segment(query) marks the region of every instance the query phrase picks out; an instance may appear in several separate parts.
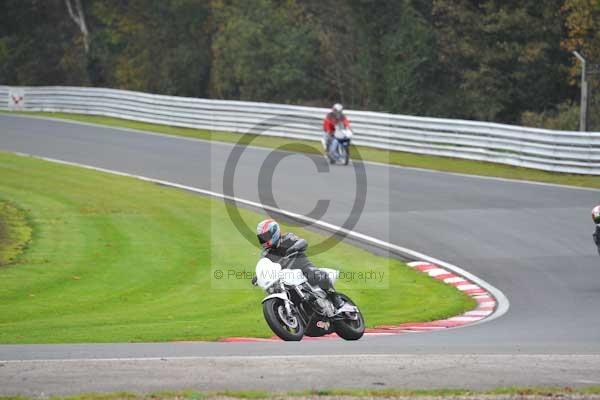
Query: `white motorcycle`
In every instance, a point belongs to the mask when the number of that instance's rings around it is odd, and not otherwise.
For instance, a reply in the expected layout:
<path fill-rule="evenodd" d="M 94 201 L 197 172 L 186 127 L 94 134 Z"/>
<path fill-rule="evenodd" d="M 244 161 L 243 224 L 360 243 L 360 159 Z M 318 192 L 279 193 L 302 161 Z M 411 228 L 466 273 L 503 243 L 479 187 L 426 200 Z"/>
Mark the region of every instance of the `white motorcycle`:
<path fill-rule="evenodd" d="M 348 165 L 350 158 L 350 143 L 353 136 L 353 131 L 349 128 L 345 128 L 342 123 L 338 123 L 335 130 L 334 134 L 334 138 L 337 140 L 338 144 L 336 151 L 337 158 L 342 161 L 344 165 Z M 327 139 L 324 135 L 321 140 L 324 152 L 326 156 L 333 165 L 336 161 L 328 152 Z"/>
<path fill-rule="evenodd" d="M 286 341 L 299 341 L 305 336 L 316 337 L 325 335 L 334 332 L 345 340 L 358 340 L 363 336 L 365 329 L 364 319 L 359 309 L 348 296 L 338 293 L 344 304 L 337 310 L 327 297 L 327 293 L 319 287 L 311 286 L 300 269 L 283 269 L 279 263 L 275 263 L 267 258 L 261 258 L 256 265 L 256 285 L 266 291 L 267 295 L 262 301 L 264 317 L 268 325 L 277 336 Z M 329 277 L 333 285 L 340 272 L 331 269 L 321 268 Z"/>

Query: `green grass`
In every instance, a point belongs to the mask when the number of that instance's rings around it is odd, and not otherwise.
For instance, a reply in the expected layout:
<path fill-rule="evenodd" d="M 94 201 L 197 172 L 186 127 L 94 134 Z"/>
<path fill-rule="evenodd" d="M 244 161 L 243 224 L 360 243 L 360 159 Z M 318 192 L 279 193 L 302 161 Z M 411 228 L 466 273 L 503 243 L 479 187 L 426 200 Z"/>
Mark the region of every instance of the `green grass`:
<path fill-rule="evenodd" d="M 596 176 L 554 173 L 493 163 L 465 160 L 447 157 L 429 156 L 393 151 L 389 151 L 360 146 L 355 146 L 353 152 L 356 156 L 357 151 L 363 160 L 442 171 L 521 180 L 528 180 L 549 183 L 595 188 L 600 188 L 600 179 Z M 121 127 L 165 134 L 225 142 L 236 143 L 242 138 L 241 134 L 166 126 L 109 117 L 47 112 L 19 112 L 23 114 L 43 116 L 117 127 Z M 284 138 L 268 137 L 245 135 L 242 143 L 252 141 L 252 145 L 269 148 L 276 148 L 285 145 L 288 150 L 312 153 L 321 153 L 320 144 L 312 141 L 293 140 Z"/>
<path fill-rule="evenodd" d="M 0 269 L 0 343 L 128 342 L 143 341 L 214 340 L 222 337 L 245 336 L 267 337 L 272 335 L 263 319 L 260 302 L 263 292 L 249 285 L 259 250 L 238 232 L 230 220 L 221 201 L 137 180 L 0 152 L 0 192 L 5 200 L 28 212 L 34 235 L 27 248 L 11 265 Z M 453 288 L 412 270 L 399 261 L 378 256 L 344 243 L 340 243 L 330 250 L 314 256 L 313 261 L 318 265 L 338 268 L 345 272 L 376 271 L 384 274 L 384 282 L 341 281 L 337 286 L 357 301 L 364 313 L 369 326 L 438 319 L 458 314 L 474 306 L 473 300 Z M 213 271 L 218 268 L 227 271 L 248 271 L 245 278 L 214 280 Z M 283 224 L 284 229 L 292 229 L 313 245 L 324 239 L 319 234 Z M 251 229 L 264 216 L 242 209 L 242 217 Z"/>
<path fill-rule="evenodd" d="M 310 398 L 338 398 L 342 397 L 371 398 L 415 398 L 424 397 L 443 398 L 463 396 L 472 397 L 486 396 L 486 398 L 494 399 L 494 396 L 534 396 L 544 398 L 556 397 L 567 398 L 571 396 L 600 395 L 600 386 L 580 388 L 560 387 L 516 387 L 500 388 L 488 391 L 478 391 L 459 389 L 415 390 L 403 389 L 365 390 L 357 389 L 335 389 L 282 393 L 273 393 L 262 391 L 236 391 L 214 392 L 181 391 L 173 392 L 159 392 L 147 394 L 136 394 L 125 392 L 101 394 L 84 394 L 76 396 L 60 397 L 52 397 L 52 399 L 60 400 L 156 400 L 160 399 L 171 400 L 192 400 L 230 398 L 241 399 L 263 399 Z M 28 397 L 16 396 L 18 397 L 0 397 L 0 400 L 24 400 Z"/>
<path fill-rule="evenodd" d="M 24 249 L 31 238 L 31 234 L 32 230 L 28 222 L 25 212 L 9 202 L 0 199 L 0 267 L 4 266 L 16 260 L 19 255 Z"/>

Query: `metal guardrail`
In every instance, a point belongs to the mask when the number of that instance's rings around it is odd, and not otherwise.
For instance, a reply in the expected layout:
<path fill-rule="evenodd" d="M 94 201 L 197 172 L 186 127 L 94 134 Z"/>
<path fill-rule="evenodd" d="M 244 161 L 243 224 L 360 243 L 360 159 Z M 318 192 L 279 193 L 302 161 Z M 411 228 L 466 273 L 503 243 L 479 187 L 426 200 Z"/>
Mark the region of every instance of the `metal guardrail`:
<path fill-rule="evenodd" d="M 375 148 L 492 162 L 557 172 L 600 175 L 600 132 L 557 131 L 461 120 L 416 117 L 364 111 L 347 111 L 355 133 L 354 144 Z M 312 140 L 319 140 L 321 136 L 321 122 L 328 109 L 253 102 L 214 100 L 168 96 L 113 89 L 73 87 L 16 87 L 0 86 L 0 98 L 6 98 L 7 102 L 0 102 L 0 109 L 11 110 L 64 112 L 109 116 L 153 123 L 228 132 L 247 133 Z"/>

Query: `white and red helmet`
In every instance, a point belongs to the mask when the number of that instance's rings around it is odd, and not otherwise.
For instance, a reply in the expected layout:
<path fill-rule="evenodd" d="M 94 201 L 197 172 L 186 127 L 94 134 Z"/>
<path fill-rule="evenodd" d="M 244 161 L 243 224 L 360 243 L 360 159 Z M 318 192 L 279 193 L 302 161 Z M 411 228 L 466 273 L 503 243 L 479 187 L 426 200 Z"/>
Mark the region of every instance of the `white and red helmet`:
<path fill-rule="evenodd" d="M 592 216 L 594 223 L 599 224 L 600 224 L 600 204 L 592 209 Z"/>
<path fill-rule="evenodd" d="M 281 238 L 281 230 L 278 223 L 271 219 L 267 219 L 258 223 L 256 231 L 257 237 L 260 243 L 263 248 L 268 249 L 272 247 L 277 247 Z"/>

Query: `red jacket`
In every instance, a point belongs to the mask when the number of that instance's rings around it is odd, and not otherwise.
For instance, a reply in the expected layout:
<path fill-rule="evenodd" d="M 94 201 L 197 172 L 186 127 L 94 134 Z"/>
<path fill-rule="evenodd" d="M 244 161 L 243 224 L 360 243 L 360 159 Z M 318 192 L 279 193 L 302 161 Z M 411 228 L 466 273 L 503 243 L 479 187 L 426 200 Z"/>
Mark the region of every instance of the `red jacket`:
<path fill-rule="evenodd" d="M 323 130 L 329 134 L 329 135 L 333 135 L 334 134 L 336 125 L 340 122 L 343 123 L 343 124 L 345 128 L 349 128 L 350 123 L 349 122 L 348 118 L 344 115 L 343 114 L 341 120 L 338 120 L 335 116 L 333 112 L 329 112 L 326 116 L 323 122 Z"/>

